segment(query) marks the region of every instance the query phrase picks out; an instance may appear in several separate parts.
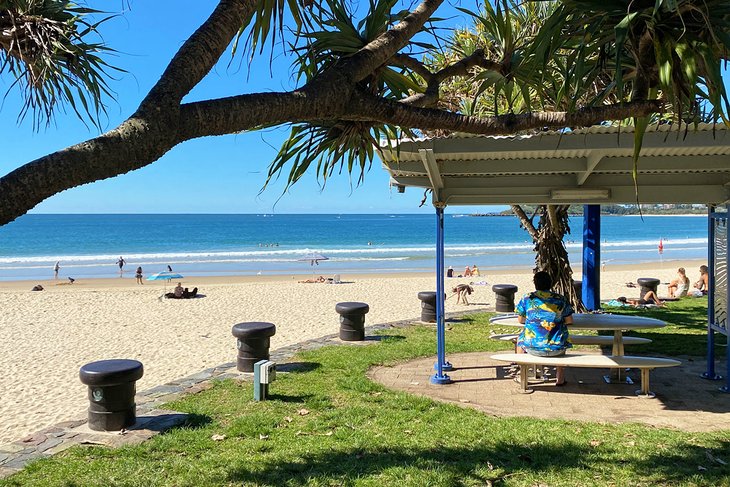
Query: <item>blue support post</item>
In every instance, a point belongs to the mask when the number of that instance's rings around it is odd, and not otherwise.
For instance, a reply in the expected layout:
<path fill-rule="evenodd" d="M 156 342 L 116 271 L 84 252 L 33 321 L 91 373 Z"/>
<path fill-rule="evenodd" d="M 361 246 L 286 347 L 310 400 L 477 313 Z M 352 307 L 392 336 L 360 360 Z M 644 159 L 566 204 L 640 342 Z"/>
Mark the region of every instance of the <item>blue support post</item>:
<path fill-rule="evenodd" d="M 715 272 L 716 266 L 715 257 L 716 235 L 715 228 L 717 215 L 713 206 L 708 206 L 708 265 L 709 269 L 708 284 L 708 313 L 707 356 L 707 371 L 701 374 L 702 378 L 710 380 L 720 380 L 724 377 L 715 372 L 715 331 L 714 327 L 716 318 L 715 313 Z M 726 376 L 727 382 L 725 386 L 719 388 L 721 392 L 730 392 L 730 362 L 728 362 L 728 368 Z M 727 348 L 728 358 L 730 358 L 730 347 Z M 727 291 L 730 293 L 730 286 Z"/>
<path fill-rule="evenodd" d="M 583 238 L 583 260 L 582 267 L 583 271 L 582 288 L 582 301 L 588 310 L 595 310 L 600 309 L 600 239 L 601 235 L 600 220 L 600 205 L 584 205 Z"/>
<path fill-rule="evenodd" d="M 436 372 L 430 379 L 431 383 L 436 384 L 447 384 L 451 382 L 450 377 L 444 372 L 451 369 L 451 364 L 446 362 L 445 351 L 444 288 L 444 211 L 443 206 L 436 206 L 436 217 L 437 221 L 436 234 L 436 313 L 437 335 L 437 360 L 435 366 Z"/>
<path fill-rule="evenodd" d="M 730 393 L 730 331 L 728 328 L 729 323 L 727 316 L 728 309 L 725 310 L 726 320 L 726 325 L 724 331 L 726 339 L 726 373 L 725 377 L 726 381 L 725 385 L 719 388 L 720 391 L 726 393 Z M 730 220 L 727 219 L 727 215 L 726 213 L 725 225 L 726 229 L 725 234 L 726 239 L 724 244 L 725 250 L 725 266 L 726 272 L 730 270 L 730 247 L 727 246 L 730 244 L 730 232 L 727 230 L 730 225 Z M 730 305 L 730 284 L 727 283 L 727 276 L 726 274 L 725 292 L 726 290 L 725 303 L 726 307 Z M 710 269 L 710 273 L 713 277 L 712 285 L 708 288 L 708 296 L 711 291 L 714 295 L 715 283 L 715 269 L 714 267 Z M 713 239 L 713 248 L 716 245 Z"/>
<path fill-rule="evenodd" d="M 715 358 L 714 354 L 715 342 L 715 332 L 712 326 L 715 320 L 714 311 L 714 293 L 709 290 L 714 289 L 715 249 L 715 221 L 713 216 L 714 210 L 712 206 L 708 206 L 708 266 L 710 270 L 708 280 L 708 311 L 707 344 L 707 369 L 700 377 L 710 380 L 719 380 L 723 377 L 715 373 Z"/>

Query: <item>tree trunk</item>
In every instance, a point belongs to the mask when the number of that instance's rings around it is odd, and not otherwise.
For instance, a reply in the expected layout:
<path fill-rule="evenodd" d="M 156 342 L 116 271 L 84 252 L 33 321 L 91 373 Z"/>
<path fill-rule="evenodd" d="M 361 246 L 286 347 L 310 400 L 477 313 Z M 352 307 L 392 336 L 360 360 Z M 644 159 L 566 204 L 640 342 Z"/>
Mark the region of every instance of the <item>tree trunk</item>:
<path fill-rule="evenodd" d="M 553 282 L 553 290 L 567 298 L 576 312 L 586 312 L 581 297 L 577 295 L 573 286 L 572 270 L 564 240 L 565 235 L 570 233 L 568 214 L 568 206 L 544 205 L 540 206 L 534 216 L 540 216 L 536 229 L 532 221 L 518 205 L 512 205 L 513 212 L 519 217 L 522 226 L 531 236 L 535 245 L 535 271 L 545 271 L 549 273 Z"/>

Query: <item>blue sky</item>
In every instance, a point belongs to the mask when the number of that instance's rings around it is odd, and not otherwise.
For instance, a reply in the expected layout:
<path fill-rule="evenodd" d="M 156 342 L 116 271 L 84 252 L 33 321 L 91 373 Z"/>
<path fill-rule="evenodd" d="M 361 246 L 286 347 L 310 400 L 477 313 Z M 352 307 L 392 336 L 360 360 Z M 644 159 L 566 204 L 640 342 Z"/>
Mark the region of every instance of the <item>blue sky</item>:
<path fill-rule="evenodd" d="M 323 191 L 313 174 L 309 174 L 283 195 L 283 183 L 275 184 L 259 195 L 268 167 L 288 129 L 282 128 L 263 131 L 189 141 L 177 146 L 156 162 L 137 171 L 62 192 L 37 206 L 32 213 L 392 213 L 433 212 L 432 205 L 417 208 L 424 194 L 414 189 L 401 194 L 390 190 L 386 173 L 376 161 L 360 187 L 345 174 L 330 179 Z M 126 71 L 110 83 L 118 99 L 109 103 L 109 119 L 104 129 L 111 129 L 128 117 L 157 80 L 168 62 L 182 43 L 212 11 L 217 2 L 213 0 L 186 2 L 183 9 L 170 8 L 171 2 L 130 2 L 131 10 L 103 25 L 100 30 L 107 44 L 120 52 L 110 62 Z M 4 143 L 0 163 L 0 173 L 5 174 L 26 162 L 97 135 L 95 129 L 88 129 L 71 114 L 58 114 L 55 124 L 34 133 L 30 117 L 18 125 L 16 120 L 20 99 L 17 92 L 11 92 L 0 109 L 0 132 Z M 242 93 L 295 88 L 288 60 L 281 56 L 275 58 L 271 70 L 268 53 L 255 58 L 249 76 L 239 54 L 229 68 L 231 57 L 227 53 L 205 80 L 187 97 L 186 101 L 223 97 Z M 9 78 L 0 80 L 0 90 L 7 90 Z"/>
<path fill-rule="evenodd" d="M 313 174 L 308 174 L 284 195 L 282 183 L 274 184 L 260 194 L 267 168 L 288 130 L 281 128 L 262 131 L 195 140 L 178 145 L 156 162 L 137 171 L 62 192 L 40 204 L 31 212 L 38 213 L 425 213 L 434 211 L 430 204 L 418 208 L 424 192 L 410 189 L 403 195 L 389 189 L 387 174 L 376 160 L 360 188 L 345 174 L 331 178 L 323 191 Z M 129 116 L 155 82 L 181 44 L 207 17 L 217 4 L 215 0 L 186 1 L 183 8 L 171 8 L 172 2 L 146 2 L 138 1 L 113 3 L 108 6 L 128 6 L 132 8 L 100 27 L 104 40 L 119 52 L 110 62 L 126 71 L 110 82 L 117 101 L 109 100 L 109 117 L 104 129 L 112 129 Z M 0 129 L 2 148 L 0 159 L 0 175 L 34 159 L 95 136 L 97 132 L 84 126 L 74 115 L 59 113 L 54 124 L 37 132 L 33 131 L 30 117 L 20 124 L 16 121 L 20 100 L 18 92 L 11 92 L 0 107 Z M 268 53 L 255 58 L 249 70 L 240 55 L 232 60 L 227 53 L 211 73 L 187 96 L 186 101 L 216 98 L 250 92 L 294 89 L 288 59 L 276 55 L 270 67 Z M 454 213 L 488 211 L 497 208 L 459 207 L 446 210 Z M 7 89 L 10 78 L 0 78 L 0 93 Z M 450 23 L 466 25 L 465 18 L 457 16 Z M 446 6 L 446 12 L 438 11 L 441 17 L 456 11 Z M 467 0 L 462 6 L 473 5 L 473 0 Z"/>

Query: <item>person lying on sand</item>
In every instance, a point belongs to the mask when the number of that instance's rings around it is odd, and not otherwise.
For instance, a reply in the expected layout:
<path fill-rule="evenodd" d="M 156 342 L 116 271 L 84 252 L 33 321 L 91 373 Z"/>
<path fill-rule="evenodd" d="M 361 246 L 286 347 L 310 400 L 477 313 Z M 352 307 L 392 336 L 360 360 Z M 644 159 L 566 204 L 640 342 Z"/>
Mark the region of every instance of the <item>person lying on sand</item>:
<path fill-rule="evenodd" d="M 327 279 L 323 276 L 320 275 L 318 278 L 314 279 L 315 278 L 311 279 L 301 280 L 297 282 L 301 283 L 322 283 L 326 282 Z"/>

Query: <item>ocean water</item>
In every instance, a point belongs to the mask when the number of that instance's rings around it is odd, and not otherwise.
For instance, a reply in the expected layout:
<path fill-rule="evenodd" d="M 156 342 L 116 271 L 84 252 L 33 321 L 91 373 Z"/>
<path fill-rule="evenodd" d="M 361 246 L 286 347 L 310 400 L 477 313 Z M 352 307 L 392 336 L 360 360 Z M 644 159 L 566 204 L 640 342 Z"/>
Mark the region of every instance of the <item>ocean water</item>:
<path fill-rule="evenodd" d="M 127 262 L 123 276 L 133 278 L 136 266 L 142 266 L 145 275 L 166 270 L 167 265 L 185 276 L 208 275 L 300 274 L 330 274 L 433 271 L 435 264 L 435 215 L 371 214 L 313 215 L 28 215 L 0 228 L 0 280 L 48 279 L 53 277 L 53 265 L 60 260 L 60 277 L 88 278 L 119 277 L 116 260 L 122 255 Z M 707 259 L 707 222 L 703 217 L 660 217 L 606 216 L 602 220 L 602 260 L 608 264 L 651 263 L 685 259 Z M 446 264 L 460 271 L 467 265 L 477 264 L 483 270 L 501 270 L 532 267 L 534 260 L 533 245 L 515 217 L 475 217 L 463 215 L 445 215 Z M 581 217 L 571 219 L 572 235 L 566 239 L 571 261 L 579 264 L 582 244 L 582 221 Z M 318 252 L 330 258 L 314 266 L 300 260 L 310 252 Z M 662 255 L 657 251 L 660 238 L 664 248 Z"/>

